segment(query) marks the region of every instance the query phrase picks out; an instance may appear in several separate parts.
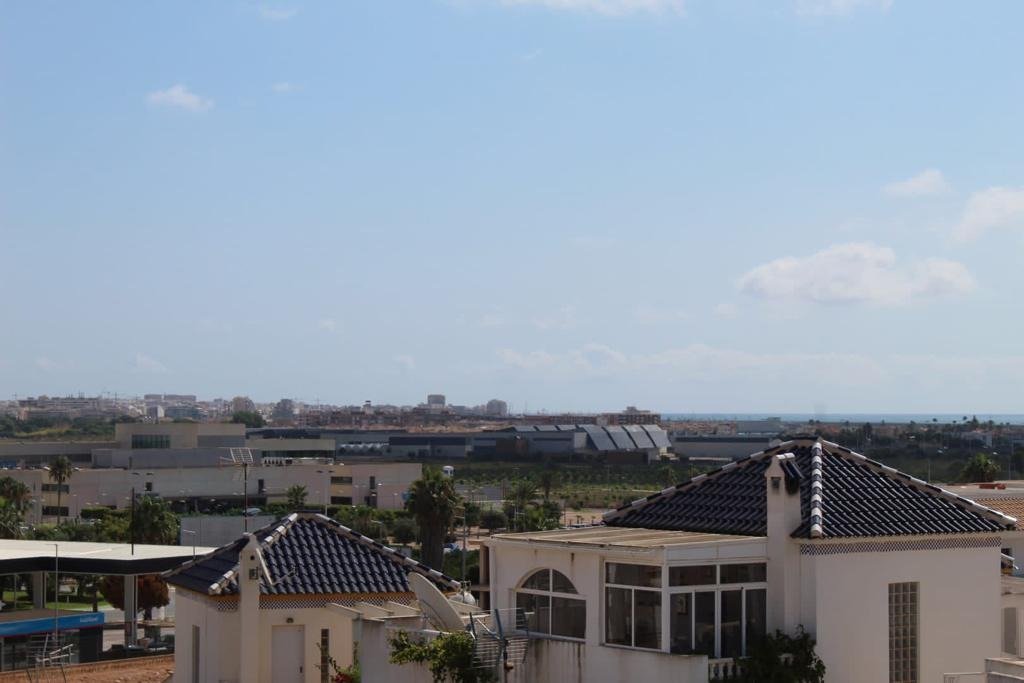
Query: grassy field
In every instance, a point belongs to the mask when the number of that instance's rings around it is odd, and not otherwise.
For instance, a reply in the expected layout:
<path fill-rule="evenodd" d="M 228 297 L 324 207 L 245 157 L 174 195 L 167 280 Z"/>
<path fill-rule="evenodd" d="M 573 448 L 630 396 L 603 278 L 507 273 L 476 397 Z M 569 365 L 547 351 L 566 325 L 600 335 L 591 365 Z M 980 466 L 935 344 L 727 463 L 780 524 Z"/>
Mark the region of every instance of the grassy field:
<path fill-rule="evenodd" d="M 91 611 L 93 606 L 91 600 L 83 602 L 78 600 L 77 596 L 69 595 L 60 597 L 59 604 L 52 601 L 46 602 L 46 608 L 51 609 L 62 609 L 84 611 Z M 31 599 L 25 591 L 17 591 L 17 609 L 32 609 Z M 0 599 L 8 606 L 4 609 L 12 609 L 14 606 L 15 596 L 14 591 L 8 590 L 4 590 L 1 595 Z M 101 598 L 98 604 L 100 609 L 102 609 L 110 607 L 109 603 L 105 600 Z"/>

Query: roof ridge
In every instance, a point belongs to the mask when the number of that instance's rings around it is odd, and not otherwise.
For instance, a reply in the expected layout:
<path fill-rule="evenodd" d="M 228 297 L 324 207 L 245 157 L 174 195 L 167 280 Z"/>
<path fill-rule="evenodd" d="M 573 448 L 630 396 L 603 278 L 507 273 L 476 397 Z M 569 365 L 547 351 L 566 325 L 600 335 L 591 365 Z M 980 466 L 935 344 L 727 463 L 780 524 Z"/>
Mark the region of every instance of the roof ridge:
<path fill-rule="evenodd" d="M 819 439 L 820 443 L 829 448 L 829 453 L 846 458 L 852 457 L 856 461 L 867 466 L 890 479 L 906 484 L 917 490 L 942 498 L 972 512 L 982 515 L 990 520 L 1012 528 L 1016 527 L 1017 519 L 923 480 L 919 479 L 897 469 L 874 460 L 847 447 L 831 442 Z"/>
<path fill-rule="evenodd" d="M 733 461 L 713 470 L 707 472 L 643 498 L 637 499 L 626 505 L 621 506 L 602 515 L 602 521 L 608 522 L 649 504 L 697 486 L 722 474 L 745 466 L 781 452 L 785 452 L 795 444 L 798 440 L 790 440 Z"/>
<path fill-rule="evenodd" d="M 821 441 L 819 440 L 812 445 L 811 471 L 810 524 L 810 534 L 812 538 L 821 538 L 824 534 L 823 528 L 824 522 L 822 505 L 823 499 L 823 462 Z"/>

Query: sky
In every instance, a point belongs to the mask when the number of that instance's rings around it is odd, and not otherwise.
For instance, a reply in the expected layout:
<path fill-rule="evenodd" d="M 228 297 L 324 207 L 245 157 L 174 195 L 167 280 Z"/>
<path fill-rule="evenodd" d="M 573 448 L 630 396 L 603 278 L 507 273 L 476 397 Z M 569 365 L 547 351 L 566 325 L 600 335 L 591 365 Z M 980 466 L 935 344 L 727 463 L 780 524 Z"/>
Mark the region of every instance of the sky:
<path fill-rule="evenodd" d="M 467 406 L 502 397 L 517 410 L 612 410 L 631 405 L 668 412 L 900 412 L 1021 413 L 1024 270 L 1024 41 L 1024 3 L 890 0 L 476 0 L 116 3 L 12 2 L 0 9 L 0 396 L 161 392 L 346 403 L 417 403 L 434 391 Z"/>

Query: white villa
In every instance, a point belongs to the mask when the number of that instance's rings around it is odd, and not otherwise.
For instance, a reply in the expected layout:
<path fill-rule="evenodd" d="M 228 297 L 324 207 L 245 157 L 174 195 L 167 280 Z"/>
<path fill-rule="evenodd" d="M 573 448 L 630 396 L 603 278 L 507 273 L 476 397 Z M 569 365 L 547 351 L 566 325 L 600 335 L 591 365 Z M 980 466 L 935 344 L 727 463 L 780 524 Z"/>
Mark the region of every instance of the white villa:
<path fill-rule="evenodd" d="M 606 514 L 601 526 L 493 536 L 484 541 L 481 558 L 481 607 L 453 604 L 473 638 L 477 661 L 501 668 L 504 683 L 593 683 L 647 680 L 698 683 L 728 679 L 756 637 L 779 630 L 792 635 L 802 626 L 815 640 L 830 683 L 999 683 L 1024 680 L 1020 651 L 1020 615 L 1024 615 L 1024 580 L 1001 573 L 1002 551 L 1021 538 L 1015 518 L 877 463 L 836 444 L 804 438 L 785 442 Z M 437 620 L 414 600 L 407 574 L 418 572 L 450 596 L 460 584 L 324 517 L 298 513 L 170 572 L 168 580 L 178 588 L 175 680 L 181 683 L 313 683 L 326 680 L 325 653 L 348 665 L 357 644 L 364 683 L 429 683 L 430 673 L 422 666 L 389 663 L 389 639 L 398 629 L 436 638 Z M 502 660 L 495 652 L 494 631 L 509 636 Z"/>
<path fill-rule="evenodd" d="M 442 591 L 455 592 L 461 584 L 320 514 L 296 513 L 167 573 L 167 581 L 176 587 L 176 620 L 175 683 L 318 683 L 329 680 L 329 656 L 344 668 L 353 662 L 355 636 L 353 621 L 343 615 L 348 607 L 406 605 L 416 600 L 406 577 L 411 571 L 427 577 Z"/>
<path fill-rule="evenodd" d="M 814 636 L 830 683 L 911 683 L 944 681 L 944 674 L 985 671 L 986 660 L 1002 655 L 1001 535 L 1015 529 L 1015 519 L 911 477 L 837 445 L 813 438 L 786 442 L 606 514 L 603 526 L 495 536 L 488 540 L 481 566 L 492 609 L 524 608 L 533 637 L 517 681 L 583 681 L 668 680 L 698 683 L 726 676 L 733 658 L 744 654 L 753 637 L 777 630 L 792 634 L 801 626 Z"/>

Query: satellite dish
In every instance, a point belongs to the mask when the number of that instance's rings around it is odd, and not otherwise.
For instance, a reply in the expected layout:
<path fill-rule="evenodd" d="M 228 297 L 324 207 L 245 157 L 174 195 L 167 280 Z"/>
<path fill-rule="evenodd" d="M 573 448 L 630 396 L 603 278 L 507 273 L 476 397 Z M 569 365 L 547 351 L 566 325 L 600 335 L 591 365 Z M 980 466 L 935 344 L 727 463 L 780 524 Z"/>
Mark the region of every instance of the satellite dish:
<path fill-rule="evenodd" d="M 465 630 L 465 624 L 455 609 L 433 583 L 419 573 L 409 573 L 408 581 L 417 597 L 422 611 L 434 627 L 443 632 L 451 632 Z"/>

